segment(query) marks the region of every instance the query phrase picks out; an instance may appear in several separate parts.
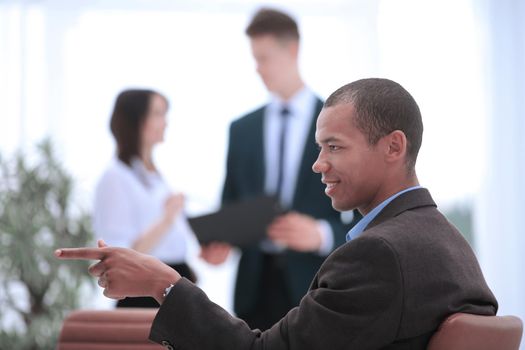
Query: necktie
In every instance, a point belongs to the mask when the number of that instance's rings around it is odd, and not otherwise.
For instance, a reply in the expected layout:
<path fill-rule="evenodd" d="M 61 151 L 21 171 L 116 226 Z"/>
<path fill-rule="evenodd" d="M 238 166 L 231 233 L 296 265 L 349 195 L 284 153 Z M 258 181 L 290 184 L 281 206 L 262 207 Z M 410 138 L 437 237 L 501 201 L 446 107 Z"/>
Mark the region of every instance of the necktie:
<path fill-rule="evenodd" d="M 280 112 L 280 117 L 281 125 L 279 141 L 278 156 L 278 173 L 276 190 L 276 194 L 280 199 L 282 190 L 284 175 L 284 165 L 286 145 L 286 138 L 290 111 L 287 106 L 283 106 Z"/>

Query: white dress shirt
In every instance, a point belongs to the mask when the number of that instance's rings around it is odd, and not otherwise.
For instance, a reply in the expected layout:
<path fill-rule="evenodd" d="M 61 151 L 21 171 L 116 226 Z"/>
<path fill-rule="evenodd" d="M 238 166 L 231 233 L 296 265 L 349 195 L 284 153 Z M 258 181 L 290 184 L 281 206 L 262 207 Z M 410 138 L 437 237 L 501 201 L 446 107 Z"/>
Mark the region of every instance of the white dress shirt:
<path fill-rule="evenodd" d="M 282 118 L 281 112 L 284 106 L 289 110 L 287 131 L 284 154 L 284 170 L 280 197 L 280 201 L 284 208 L 290 208 L 292 204 L 302 160 L 306 141 L 313 121 L 316 102 L 316 96 L 308 87 L 304 87 L 289 100 L 285 102 L 275 95 L 271 95 L 271 99 L 265 110 L 264 121 L 264 139 L 265 169 L 265 193 L 270 195 L 276 192 L 279 168 L 279 147 Z M 322 243 L 318 253 L 328 255 L 333 246 L 333 233 L 330 225 L 324 220 L 318 220 L 319 227 L 322 235 Z M 273 251 L 277 249 L 270 247 L 266 241 L 263 245 L 263 251 Z"/>
<path fill-rule="evenodd" d="M 94 228 L 97 238 L 102 238 L 109 246 L 131 247 L 134 241 L 162 217 L 164 210 L 164 203 L 172 191 L 160 175 L 156 172 L 147 171 L 139 159 L 132 162 L 132 168 L 118 159 L 114 159 L 97 184 L 95 196 L 93 219 Z M 167 232 L 160 240 L 158 244 L 149 254 L 154 256 L 166 263 L 183 263 L 186 259 L 187 245 L 187 238 L 192 232 L 185 216 L 181 213 Z"/>

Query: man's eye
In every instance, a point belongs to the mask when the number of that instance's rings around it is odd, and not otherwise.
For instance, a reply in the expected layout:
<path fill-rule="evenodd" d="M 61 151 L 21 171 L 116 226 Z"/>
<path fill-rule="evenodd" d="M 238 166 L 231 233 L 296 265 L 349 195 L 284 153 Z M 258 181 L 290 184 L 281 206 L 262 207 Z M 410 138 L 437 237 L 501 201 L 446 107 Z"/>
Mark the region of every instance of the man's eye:
<path fill-rule="evenodd" d="M 341 147 L 334 145 L 329 145 L 328 147 L 330 151 L 336 151 Z"/>

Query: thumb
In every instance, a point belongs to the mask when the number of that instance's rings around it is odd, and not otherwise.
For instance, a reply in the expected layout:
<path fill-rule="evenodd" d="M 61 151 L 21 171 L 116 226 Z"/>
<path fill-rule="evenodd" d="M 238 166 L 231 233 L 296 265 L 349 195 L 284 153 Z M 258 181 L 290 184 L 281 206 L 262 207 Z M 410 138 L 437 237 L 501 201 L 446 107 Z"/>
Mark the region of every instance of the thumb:
<path fill-rule="evenodd" d="M 97 244 L 99 248 L 104 248 L 109 246 L 103 241 L 105 240 L 99 239 L 97 242 Z"/>

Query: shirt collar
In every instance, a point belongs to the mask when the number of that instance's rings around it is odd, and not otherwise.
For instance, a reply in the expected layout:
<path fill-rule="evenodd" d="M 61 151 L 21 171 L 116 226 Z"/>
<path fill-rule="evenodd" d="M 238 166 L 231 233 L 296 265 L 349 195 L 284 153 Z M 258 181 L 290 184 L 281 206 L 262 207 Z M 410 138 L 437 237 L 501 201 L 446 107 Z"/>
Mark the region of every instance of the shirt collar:
<path fill-rule="evenodd" d="M 152 171 L 147 169 L 143 161 L 138 157 L 133 157 L 130 162 L 130 167 L 132 171 L 146 187 L 151 187 L 155 181 L 156 181 L 160 178 L 160 174 L 156 171 Z"/>
<path fill-rule="evenodd" d="M 393 200 L 402 194 L 422 187 L 418 185 L 419 186 L 414 186 L 403 190 L 391 196 L 385 200 L 373 209 L 366 215 L 347 233 L 346 238 L 346 242 L 356 238 L 360 236 L 363 231 L 365 230 L 368 225 L 388 204 Z"/>
<path fill-rule="evenodd" d="M 268 107 L 273 115 L 279 115 L 280 112 L 283 106 L 286 106 L 290 111 L 290 117 L 304 115 L 309 113 L 309 109 L 308 109 L 315 97 L 314 93 L 306 86 L 304 86 L 298 91 L 287 101 L 282 100 L 278 95 L 272 94 L 270 100 Z"/>

